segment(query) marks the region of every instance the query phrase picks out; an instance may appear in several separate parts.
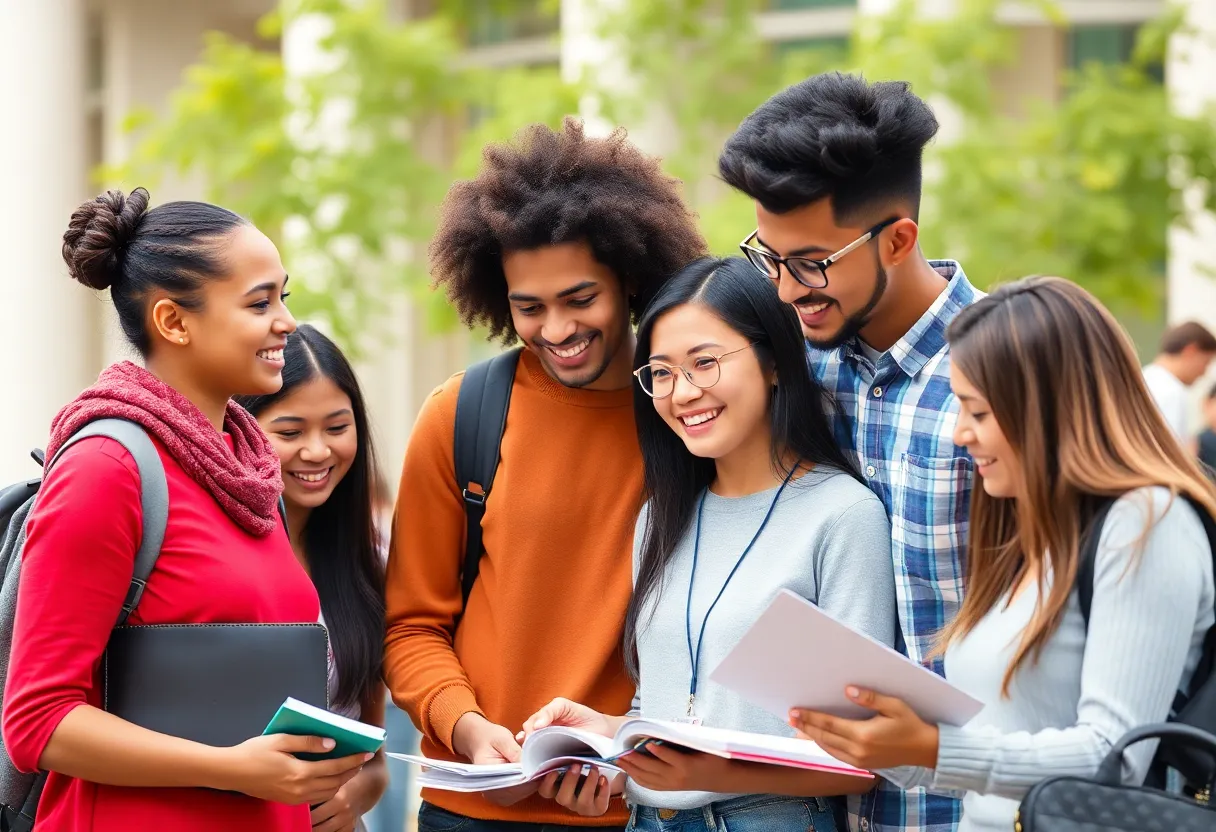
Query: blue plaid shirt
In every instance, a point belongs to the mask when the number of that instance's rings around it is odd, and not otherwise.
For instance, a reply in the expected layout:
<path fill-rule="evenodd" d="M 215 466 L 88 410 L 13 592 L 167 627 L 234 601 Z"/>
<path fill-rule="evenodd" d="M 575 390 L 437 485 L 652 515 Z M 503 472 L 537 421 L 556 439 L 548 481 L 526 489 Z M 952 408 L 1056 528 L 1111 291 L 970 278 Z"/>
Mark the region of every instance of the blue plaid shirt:
<path fill-rule="evenodd" d="M 961 309 L 983 296 L 969 282 L 956 261 L 930 261 L 947 282 L 938 298 L 903 338 L 873 364 L 855 340 L 830 351 L 809 350 L 809 362 L 820 383 L 834 395 L 846 417 L 837 424 L 837 438 L 845 452 L 853 455 L 864 478 L 883 502 L 890 516 L 901 649 L 909 656 L 943 674 L 942 660 L 926 661 L 936 635 L 960 607 L 973 463 L 966 451 L 952 442 L 958 407 L 949 385 L 948 326 Z M 918 790 L 903 791 L 883 781 L 876 790 L 850 802 L 851 826 L 861 832 L 919 831 L 954 832 L 962 813 L 959 801 Z"/>

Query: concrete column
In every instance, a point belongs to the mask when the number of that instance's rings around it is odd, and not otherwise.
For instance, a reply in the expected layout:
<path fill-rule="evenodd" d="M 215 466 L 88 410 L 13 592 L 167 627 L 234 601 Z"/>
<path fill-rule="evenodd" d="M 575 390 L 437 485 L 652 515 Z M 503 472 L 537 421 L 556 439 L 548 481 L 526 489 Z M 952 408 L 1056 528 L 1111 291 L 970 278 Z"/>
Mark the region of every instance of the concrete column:
<path fill-rule="evenodd" d="M 7 198 L 0 200 L 0 248 L 6 259 L 0 274 L 0 355 L 5 355 L 5 404 L 0 410 L 0 483 L 37 475 L 27 451 L 45 445 L 52 415 L 94 379 L 99 367 L 92 314 L 101 302 L 84 287 L 70 282 L 60 254 L 62 238 L 72 212 L 86 196 L 85 21 L 82 0 L 0 0 L 0 76 L 8 80 L 0 88 L 0 108 L 6 128 L 0 131 L 0 169 Z"/>
<path fill-rule="evenodd" d="M 1168 287 L 1167 317 L 1171 324 L 1196 319 L 1216 332 L 1216 215 L 1201 210 L 1201 196 L 1198 187 L 1190 187 L 1186 193 L 1191 225 L 1189 229 L 1178 226 L 1170 230 L 1167 273 Z M 1211 0 L 1174 0 L 1186 8 L 1186 25 L 1182 33 L 1176 36 L 1170 46 L 1166 72 L 1167 86 L 1176 111 L 1186 116 L 1197 116 L 1206 108 L 1216 104 L 1216 90 L 1211 79 L 1216 76 L 1216 3 Z M 1198 401 L 1211 386 L 1216 375 L 1215 371 L 1192 387 L 1196 406 L 1191 425 L 1198 428 Z"/>

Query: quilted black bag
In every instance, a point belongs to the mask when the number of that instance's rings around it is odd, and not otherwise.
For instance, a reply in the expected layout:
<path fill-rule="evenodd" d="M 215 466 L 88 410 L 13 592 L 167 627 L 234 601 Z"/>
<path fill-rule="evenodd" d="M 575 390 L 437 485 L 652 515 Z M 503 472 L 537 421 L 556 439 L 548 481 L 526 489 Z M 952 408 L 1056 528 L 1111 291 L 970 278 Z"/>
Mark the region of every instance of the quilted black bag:
<path fill-rule="evenodd" d="M 1216 766 L 1216 736 L 1186 725 L 1174 723 L 1146 725 L 1131 731 L 1114 746 L 1093 778 L 1066 776 L 1047 779 L 1033 787 L 1024 798 L 1015 817 L 1014 832 L 1097 832 L 1111 830 L 1133 832 L 1211 832 L 1216 829 L 1216 808 L 1208 803 L 1210 795 L 1206 790 L 1193 797 L 1168 792 L 1149 787 L 1124 785 L 1121 777 L 1123 753 L 1129 746 L 1142 741 L 1160 739 L 1163 745 L 1181 746 L 1210 756 Z"/>

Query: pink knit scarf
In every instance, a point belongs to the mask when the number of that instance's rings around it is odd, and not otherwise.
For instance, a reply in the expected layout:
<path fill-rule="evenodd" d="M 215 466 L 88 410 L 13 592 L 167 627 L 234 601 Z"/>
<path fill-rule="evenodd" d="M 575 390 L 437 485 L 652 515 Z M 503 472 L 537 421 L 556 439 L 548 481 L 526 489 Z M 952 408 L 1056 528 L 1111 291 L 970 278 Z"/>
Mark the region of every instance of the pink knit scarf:
<path fill-rule="evenodd" d="M 130 362 L 121 362 L 104 370 L 96 383 L 58 413 L 52 424 L 52 433 L 46 454 L 48 461 L 76 431 L 93 421 L 105 418 L 122 418 L 139 424 L 164 445 L 178 464 L 216 500 L 233 521 L 252 535 L 267 536 L 277 527 L 277 502 L 282 491 L 281 464 L 270 442 L 254 418 L 245 410 L 230 401 L 225 416 L 224 429 L 232 438 L 232 449 L 193 402 L 146 370 Z"/>

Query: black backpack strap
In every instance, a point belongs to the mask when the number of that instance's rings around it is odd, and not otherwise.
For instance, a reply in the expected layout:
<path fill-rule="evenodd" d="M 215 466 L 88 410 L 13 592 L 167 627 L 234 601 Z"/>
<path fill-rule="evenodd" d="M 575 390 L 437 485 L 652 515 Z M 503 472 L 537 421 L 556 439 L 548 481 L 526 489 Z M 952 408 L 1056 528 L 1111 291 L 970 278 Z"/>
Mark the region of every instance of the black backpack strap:
<path fill-rule="evenodd" d="M 1205 635 L 1201 656 L 1192 676 L 1191 685 L 1186 697 L 1175 701 L 1175 709 L 1180 711 L 1189 696 L 1194 694 L 1195 690 L 1212 677 L 1216 666 L 1216 622 Z M 1183 495 L 1188 502 L 1199 516 L 1208 540 L 1213 560 L 1213 571 L 1216 575 L 1216 521 L 1204 506 L 1187 495 Z"/>
<path fill-rule="evenodd" d="M 462 493 L 466 516 L 466 546 L 462 574 L 462 607 L 466 604 L 478 574 L 480 561 L 483 552 L 481 524 L 500 458 L 500 449 L 515 375 L 521 350 L 516 348 L 474 365 L 466 370 L 459 390 L 455 419 L 454 452 L 456 482 Z"/>
<path fill-rule="evenodd" d="M 1085 625 L 1088 626 L 1092 603 L 1097 551 L 1103 525 L 1115 500 L 1106 497 L 1099 505 L 1084 535 L 1079 558 L 1075 585 L 1078 592 L 1078 598 Z M 1200 659 L 1192 676 L 1190 691 L 1177 691 L 1171 709 L 1171 715 L 1175 715 L 1182 710 L 1195 690 L 1211 677 L 1216 663 L 1216 624 L 1206 634 Z M 1211 548 L 1214 562 L 1214 574 L 1216 574 L 1216 521 L 1204 506 L 1185 494 L 1179 495 L 1190 504 L 1201 520 Z"/>
<path fill-rule="evenodd" d="M 1081 539 L 1075 584 L 1078 594 L 1078 598 L 1083 619 L 1087 629 L 1092 604 L 1097 553 L 1105 520 L 1116 501 L 1112 498 L 1101 498 L 1095 506 Z"/>
<path fill-rule="evenodd" d="M 7 825 L 3 827 L 5 831 L 18 832 L 30 832 L 34 830 L 38 806 L 48 777 L 47 772 L 39 772 L 35 778 L 28 794 L 21 808 L 14 813 L 10 807 L 5 807 L 4 818 Z"/>

